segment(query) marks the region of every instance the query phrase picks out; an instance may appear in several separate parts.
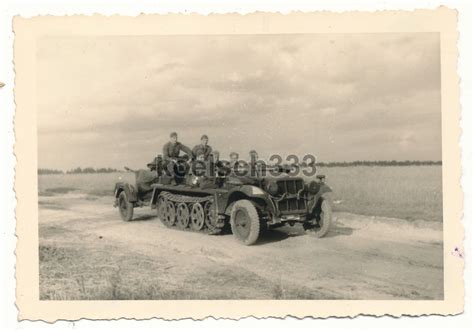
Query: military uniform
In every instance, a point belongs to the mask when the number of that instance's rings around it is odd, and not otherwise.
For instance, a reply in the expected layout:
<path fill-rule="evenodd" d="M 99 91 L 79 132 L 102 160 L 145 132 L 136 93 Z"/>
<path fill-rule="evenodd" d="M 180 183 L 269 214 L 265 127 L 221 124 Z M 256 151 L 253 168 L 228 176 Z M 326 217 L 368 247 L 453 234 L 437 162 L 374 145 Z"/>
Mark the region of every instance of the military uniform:
<path fill-rule="evenodd" d="M 193 154 L 191 150 L 187 147 L 179 142 L 177 142 L 174 144 L 170 142 L 167 142 L 163 147 L 163 159 L 166 160 L 172 159 L 174 158 L 178 158 L 181 151 L 190 156 Z"/>
<path fill-rule="evenodd" d="M 199 144 L 194 147 L 192 151 L 193 156 L 195 159 L 198 155 L 203 154 L 205 160 L 208 160 L 210 153 L 211 155 L 212 149 L 211 147 L 212 146 Z"/>
<path fill-rule="evenodd" d="M 185 179 L 184 177 L 187 172 L 187 169 L 181 170 L 180 169 L 175 162 L 171 161 L 180 157 L 180 151 L 184 152 L 189 158 L 192 154 L 192 151 L 187 147 L 179 142 L 173 143 L 168 141 L 163 147 L 163 167 L 165 170 L 166 175 L 163 176 L 163 183 L 168 182 L 172 183 L 177 184 L 183 183 Z"/>

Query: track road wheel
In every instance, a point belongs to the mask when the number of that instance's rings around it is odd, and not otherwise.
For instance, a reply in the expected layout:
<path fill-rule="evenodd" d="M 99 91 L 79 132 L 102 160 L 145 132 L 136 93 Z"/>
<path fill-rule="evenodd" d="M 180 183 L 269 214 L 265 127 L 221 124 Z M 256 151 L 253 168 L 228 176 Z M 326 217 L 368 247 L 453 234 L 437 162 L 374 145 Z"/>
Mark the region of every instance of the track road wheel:
<path fill-rule="evenodd" d="M 176 221 L 177 226 L 181 229 L 185 229 L 189 224 L 190 215 L 188 207 L 185 203 L 180 203 L 177 205 L 176 212 Z"/>
<path fill-rule="evenodd" d="M 231 212 L 231 218 L 230 220 L 232 232 L 235 238 L 241 242 L 245 245 L 251 245 L 255 243 L 259 237 L 261 228 L 260 224 L 260 220 L 258 212 L 255 206 L 248 200 L 239 200 L 233 205 Z"/>
<path fill-rule="evenodd" d="M 201 204 L 199 203 L 194 203 L 192 208 L 191 211 L 191 227 L 193 230 L 198 231 L 202 229 L 205 223 L 205 217 L 204 210 Z"/>
<path fill-rule="evenodd" d="M 325 198 L 321 198 L 317 205 L 316 210 L 316 219 L 319 225 L 304 228 L 312 235 L 318 238 L 321 238 L 326 235 L 330 228 L 332 221 L 332 208 L 329 199 Z"/>
<path fill-rule="evenodd" d="M 123 221 L 131 221 L 133 217 L 133 204 L 129 202 L 126 194 L 123 190 L 119 195 L 118 202 L 118 206 L 120 214 L 121 217 Z"/>
<path fill-rule="evenodd" d="M 176 219 L 176 215 L 175 206 L 173 202 L 171 201 L 166 201 L 164 219 L 168 227 L 172 227 L 175 223 Z"/>

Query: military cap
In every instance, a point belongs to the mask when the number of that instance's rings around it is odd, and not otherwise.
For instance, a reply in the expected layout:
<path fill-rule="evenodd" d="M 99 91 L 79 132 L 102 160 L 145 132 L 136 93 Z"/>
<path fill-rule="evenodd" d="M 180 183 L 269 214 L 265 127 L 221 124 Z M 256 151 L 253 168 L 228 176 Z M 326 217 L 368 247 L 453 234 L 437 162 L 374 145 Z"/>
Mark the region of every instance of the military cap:
<path fill-rule="evenodd" d="M 147 164 L 147 167 L 150 168 L 156 168 L 157 164 L 156 159 L 152 161 Z"/>
<path fill-rule="evenodd" d="M 147 164 L 147 167 L 156 167 L 159 162 L 162 162 L 162 157 L 163 156 L 159 155 L 152 160 L 152 161 Z"/>
<path fill-rule="evenodd" d="M 251 154 L 257 154 L 256 150 L 252 150 L 248 153 Z"/>
<path fill-rule="evenodd" d="M 147 166 L 150 170 L 156 169 L 157 165 L 156 167 L 156 164 L 152 163 L 148 163 Z"/>
<path fill-rule="evenodd" d="M 206 139 L 208 140 L 209 139 L 207 135 L 205 134 L 201 136 L 201 140 Z"/>
<path fill-rule="evenodd" d="M 170 138 L 175 137 L 177 137 L 177 133 L 176 132 L 172 132 L 170 135 Z"/>
<path fill-rule="evenodd" d="M 231 152 L 230 155 L 231 159 L 233 157 L 231 156 L 236 156 L 238 159 L 239 155 L 239 154 L 235 152 Z"/>

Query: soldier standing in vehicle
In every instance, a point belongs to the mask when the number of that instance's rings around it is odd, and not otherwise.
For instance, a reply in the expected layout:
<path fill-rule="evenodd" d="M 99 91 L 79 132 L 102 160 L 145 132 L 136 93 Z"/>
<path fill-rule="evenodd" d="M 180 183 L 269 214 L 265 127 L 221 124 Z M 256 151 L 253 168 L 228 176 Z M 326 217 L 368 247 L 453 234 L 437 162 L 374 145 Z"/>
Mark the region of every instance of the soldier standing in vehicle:
<path fill-rule="evenodd" d="M 258 154 L 255 150 L 251 150 L 249 153 L 250 159 L 249 166 L 250 164 L 250 176 L 254 177 L 255 176 L 259 177 L 261 175 L 260 171 L 261 172 L 262 164 L 259 164 L 258 160 L 259 158 Z"/>
<path fill-rule="evenodd" d="M 212 159 L 212 169 L 216 177 L 215 182 L 216 183 L 218 187 L 222 186 L 225 181 L 225 179 L 229 174 L 230 173 L 228 168 L 226 162 L 224 162 L 219 159 L 220 154 L 218 151 L 214 151 L 211 153 Z"/>
<path fill-rule="evenodd" d="M 257 162 L 259 157 L 258 154 L 255 150 L 251 150 L 249 153 L 250 158 L 250 162 L 256 163 L 256 160 Z"/>
<path fill-rule="evenodd" d="M 229 156 L 230 157 L 229 166 L 229 173 L 233 173 L 235 172 L 237 167 L 238 167 L 239 155 L 237 152 L 231 152 Z"/>
<path fill-rule="evenodd" d="M 239 158 L 239 154 L 235 152 L 231 152 L 229 156 L 230 156 L 230 162 L 231 166 L 232 166 L 238 162 Z"/>
<path fill-rule="evenodd" d="M 212 160 L 204 160 L 204 154 L 202 150 L 198 150 L 197 153 L 195 163 L 195 170 L 196 182 L 198 186 L 202 189 L 213 188 L 217 187 L 215 180 L 215 174 L 213 173 L 214 169 L 214 165 Z"/>
<path fill-rule="evenodd" d="M 211 175 L 215 175 L 220 176 L 224 173 L 225 167 L 224 163 L 220 160 L 220 155 L 219 151 L 215 150 L 213 151 L 212 151 L 210 159 L 209 159 L 211 167 L 210 166 L 211 171 Z"/>
<path fill-rule="evenodd" d="M 204 134 L 201 138 L 201 143 L 195 146 L 192 151 L 193 155 L 193 158 L 195 158 L 199 155 L 202 154 L 204 155 L 204 159 L 207 161 L 212 151 L 212 147 L 208 145 L 208 140 L 209 142 L 208 136 Z"/>

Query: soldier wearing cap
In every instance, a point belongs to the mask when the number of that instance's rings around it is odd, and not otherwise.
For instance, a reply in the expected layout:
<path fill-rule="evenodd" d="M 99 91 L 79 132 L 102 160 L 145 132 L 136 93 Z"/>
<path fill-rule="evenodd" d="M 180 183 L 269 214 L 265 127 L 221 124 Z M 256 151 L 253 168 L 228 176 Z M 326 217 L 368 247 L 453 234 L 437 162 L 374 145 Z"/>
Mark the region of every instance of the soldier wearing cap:
<path fill-rule="evenodd" d="M 178 136 L 176 132 L 172 132 L 170 135 L 170 141 L 166 143 L 163 147 L 163 167 L 166 171 L 166 175 L 163 179 L 167 181 L 170 180 L 173 185 L 179 184 L 184 180 L 184 176 L 187 172 L 187 165 L 179 162 L 186 160 L 180 159 L 180 153 L 183 152 L 188 158 L 192 156 L 192 151 L 187 147 L 179 142 L 178 141 Z"/>
<path fill-rule="evenodd" d="M 201 143 L 195 146 L 192 151 L 193 157 L 194 158 L 203 153 L 205 161 L 206 159 L 207 161 L 212 151 L 212 147 L 208 145 L 208 136 L 204 134 L 201 138 Z"/>
<path fill-rule="evenodd" d="M 220 156 L 220 152 L 216 150 L 213 150 L 211 153 L 213 163 L 214 162 L 219 162 Z"/>
<path fill-rule="evenodd" d="M 150 171 L 155 171 L 159 174 L 161 173 L 163 164 L 163 159 L 162 155 L 159 155 L 155 157 L 154 160 L 148 163 L 147 166 L 148 167 Z"/>
<path fill-rule="evenodd" d="M 195 172 L 192 176 L 192 182 L 199 186 L 202 189 L 213 188 L 217 187 L 216 179 L 214 173 L 214 167 L 215 165 L 210 157 L 208 160 L 204 160 L 205 155 L 203 149 L 197 149 L 195 157 L 196 157 L 195 164 Z M 215 152 L 211 156 L 216 157 Z"/>
<path fill-rule="evenodd" d="M 259 159 L 258 154 L 255 150 L 251 150 L 249 153 L 250 160 L 249 165 L 250 163 L 250 175 L 253 176 L 259 176 L 262 169 L 261 168 L 261 164 L 259 164 L 258 159 Z"/>
<path fill-rule="evenodd" d="M 169 161 L 171 159 L 176 159 L 180 156 L 180 152 L 183 152 L 190 157 L 192 156 L 192 152 L 189 148 L 177 141 L 178 140 L 178 136 L 176 132 L 172 132 L 170 135 L 170 141 L 166 143 L 163 147 L 163 158 L 165 161 Z"/>
<path fill-rule="evenodd" d="M 230 155 L 229 154 L 231 164 L 235 164 L 238 160 L 239 158 L 239 154 L 235 152 L 231 152 Z"/>
<path fill-rule="evenodd" d="M 229 167 L 229 173 L 233 173 L 237 170 L 239 158 L 239 154 L 236 152 L 232 152 L 229 154 L 230 160 L 228 165 Z"/>
<path fill-rule="evenodd" d="M 251 150 L 249 153 L 250 158 L 250 162 L 256 163 L 254 162 L 258 161 L 258 154 L 255 150 Z"/>
<path fill-rule="evenodd" d="M 215 183 L 219 187 L 223 185 L 225 181 L 225 178 L 230 174 L 229 163 L 220 160 L 220 154 L 218 151 L 214 151 L 211 153 L 212 157 L 212 161 L 213 171 L 215 175 Z"/>

